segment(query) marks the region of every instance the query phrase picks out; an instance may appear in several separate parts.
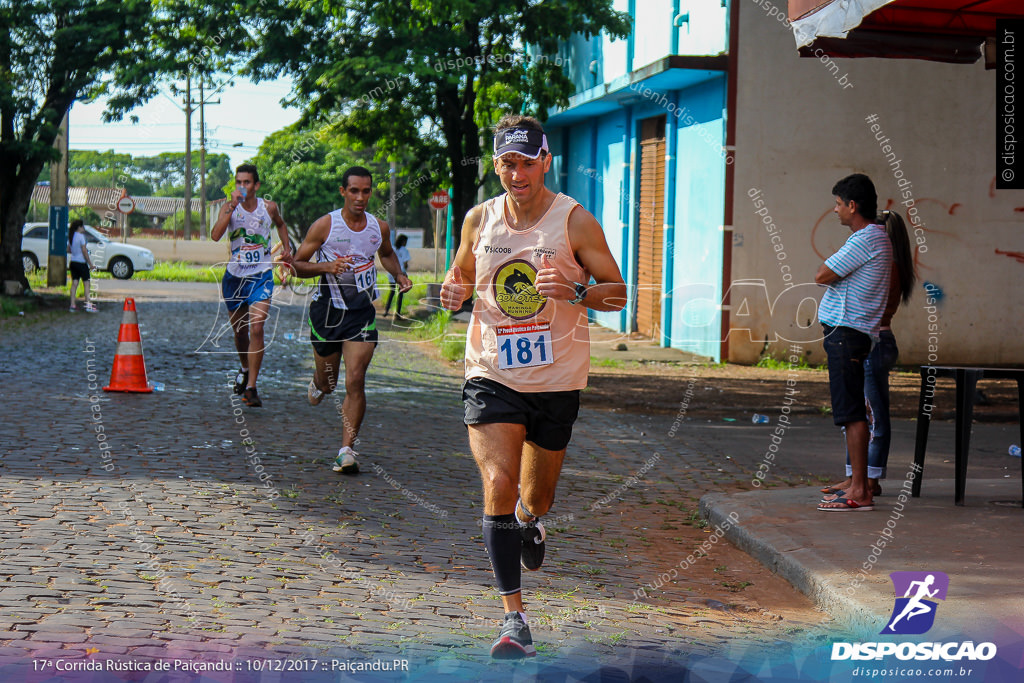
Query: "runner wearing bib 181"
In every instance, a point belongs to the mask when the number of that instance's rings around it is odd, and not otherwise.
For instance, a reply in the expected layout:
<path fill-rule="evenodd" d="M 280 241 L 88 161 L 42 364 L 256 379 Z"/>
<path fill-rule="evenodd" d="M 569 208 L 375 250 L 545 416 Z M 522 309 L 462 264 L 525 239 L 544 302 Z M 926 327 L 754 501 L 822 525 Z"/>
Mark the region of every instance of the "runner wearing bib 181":
<path fill-rule="evenodd" d="M 372 189 L 372 180 L 369 170 L 354 166 L 343 173 L 341 192 L 344 202 L 343 207 L 320 218 L 313 223 L 297 253 L 293 265 L 297 276 L 303 278 L 321 276 L 309 308 L 310 339 L 314 348 L 315 373 L 307 388 L 310 405 L 318 405 L 337 385 L 342 360 L 345 366 L 345 397 L 342 405 L 343 421 L 342 446 L 333 464 L 334 471 L 349 475 L 358 473 L 357 453 L 353 450 L 366 409 L 365 376 L 377 342 L 374 301 L 377 297 L 375 255 L 379 255 L 382 266 L 394 277 L 403 293 L 413 286 L 403 272 L 391 244 L 389 225 L 365 211 Z"/>
<path fill-rule="evenodd" d="M 282 246 L 281 261 L 287 265 L 291 262 L 290 244 L 286 226 L 276 204 L 257 197 L 260 182 L 256 165 L 242 164 L 236 171 L 236 188 L 222 209 L 211 232 L 211 239 L 218 241 L 230 227 L 230 257 L 222 283 L 222 297 L 228 309 L 241 365 L 234 382 L 234 390 L 249 407 L 260 407 L 262 403 L 256 387 L 264 353 L 264 328 L 273 292 L 273 265 L 270 248 L 272 225 L 276 227 Z"/>
<path fill-rule="evenodd" d="M 442 286 L 441 305 L 455 311 L 476 291 L 477 295 L 467 336 L 466 377 L 463 393 L 470 445 L 483 480 L 484 500 L 483 536 L 504 608 L 504 622 L 490 654 L 499 659 L 534 656 L 535 651 L 523 607 L 520 566 L 532 571 L 541 568 L 545 550 L 545 530 L 538 518 L 551 508 L 567 445 L 578 413 L 580 390 L 586 387 L 590 356 L 586 309 L 617 312 L 626 303 L 626 287 L 597 220 L 569 197 L 549 191 L 543 182 L 552 160 L 541 124 L 531 117 L 511 115 L 500 120 L 495 134 L 493 164 L 506 193 L 471 209 L 466 216 L 458 252 Z"/>

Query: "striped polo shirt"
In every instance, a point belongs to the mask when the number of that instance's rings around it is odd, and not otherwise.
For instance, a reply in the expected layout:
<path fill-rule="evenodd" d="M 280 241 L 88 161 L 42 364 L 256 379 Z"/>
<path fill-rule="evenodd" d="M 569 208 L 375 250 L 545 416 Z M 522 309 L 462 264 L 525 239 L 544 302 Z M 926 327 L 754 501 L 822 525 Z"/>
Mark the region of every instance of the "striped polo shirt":
<path fill-rule="evenodd" d="M 852 234 L 841 248 L 824 262 L 840 279 L 828 286 L 819 306 L 819 321 L 832 326 L 844 326 L 859 330 L 877 340 L 881 317 L 887 304 L 892 258 L 892 245 L 882 225 L 870 224 Z"/>

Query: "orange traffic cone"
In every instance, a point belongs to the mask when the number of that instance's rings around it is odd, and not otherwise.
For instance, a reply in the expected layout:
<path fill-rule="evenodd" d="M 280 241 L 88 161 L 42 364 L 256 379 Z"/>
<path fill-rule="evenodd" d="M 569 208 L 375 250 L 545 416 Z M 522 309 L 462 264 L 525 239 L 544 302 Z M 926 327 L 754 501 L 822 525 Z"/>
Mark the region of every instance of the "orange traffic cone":
<path fill-rule="evenodd" d="M 134 299 L 128 296 L 124 303 L 122 320 L 119 331 L 117 348 L 112 369 L 110 385 L 105 387 L 104 391 L 151 393 L 152 389 L 147 380 L 140 333 Z"/>

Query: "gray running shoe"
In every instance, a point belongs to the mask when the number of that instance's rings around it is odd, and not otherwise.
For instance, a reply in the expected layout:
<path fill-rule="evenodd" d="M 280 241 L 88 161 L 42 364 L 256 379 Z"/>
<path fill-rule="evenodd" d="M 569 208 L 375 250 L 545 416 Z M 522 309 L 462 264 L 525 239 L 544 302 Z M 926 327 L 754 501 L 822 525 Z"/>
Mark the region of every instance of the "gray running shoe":
<path fill-rule="evenodd" d="M 536 653 L 529 628 L 518 612 L 509 612 L 504 615 L 503 625 L 498 638 L 491 647 L 491 655 L 492 659 L 519 659 L 536 656 Z"/>

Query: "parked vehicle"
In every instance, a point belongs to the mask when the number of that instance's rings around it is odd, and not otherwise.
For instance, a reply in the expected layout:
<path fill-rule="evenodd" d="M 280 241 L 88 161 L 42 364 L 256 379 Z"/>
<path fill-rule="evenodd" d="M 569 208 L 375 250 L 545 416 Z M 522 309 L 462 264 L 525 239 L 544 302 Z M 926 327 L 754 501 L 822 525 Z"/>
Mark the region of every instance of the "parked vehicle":
<path fill-rule="evenodd" d="M 153 270 L 155 259 L 152 251 L 143 247 L 111 241 L 97 229 L 87 225 L 85 231 L 88 252 L 93 263 L 97 269 L 109 271 L 116 279 L 128 279 L 137 271 L 146 271 Z M 49 227 L 47 223 L 28 223 L 23 227 L 22 248 L 23 265 L 26 273 L 47 265 L 49 252 L 48 241 L 48 233 Z"/>

